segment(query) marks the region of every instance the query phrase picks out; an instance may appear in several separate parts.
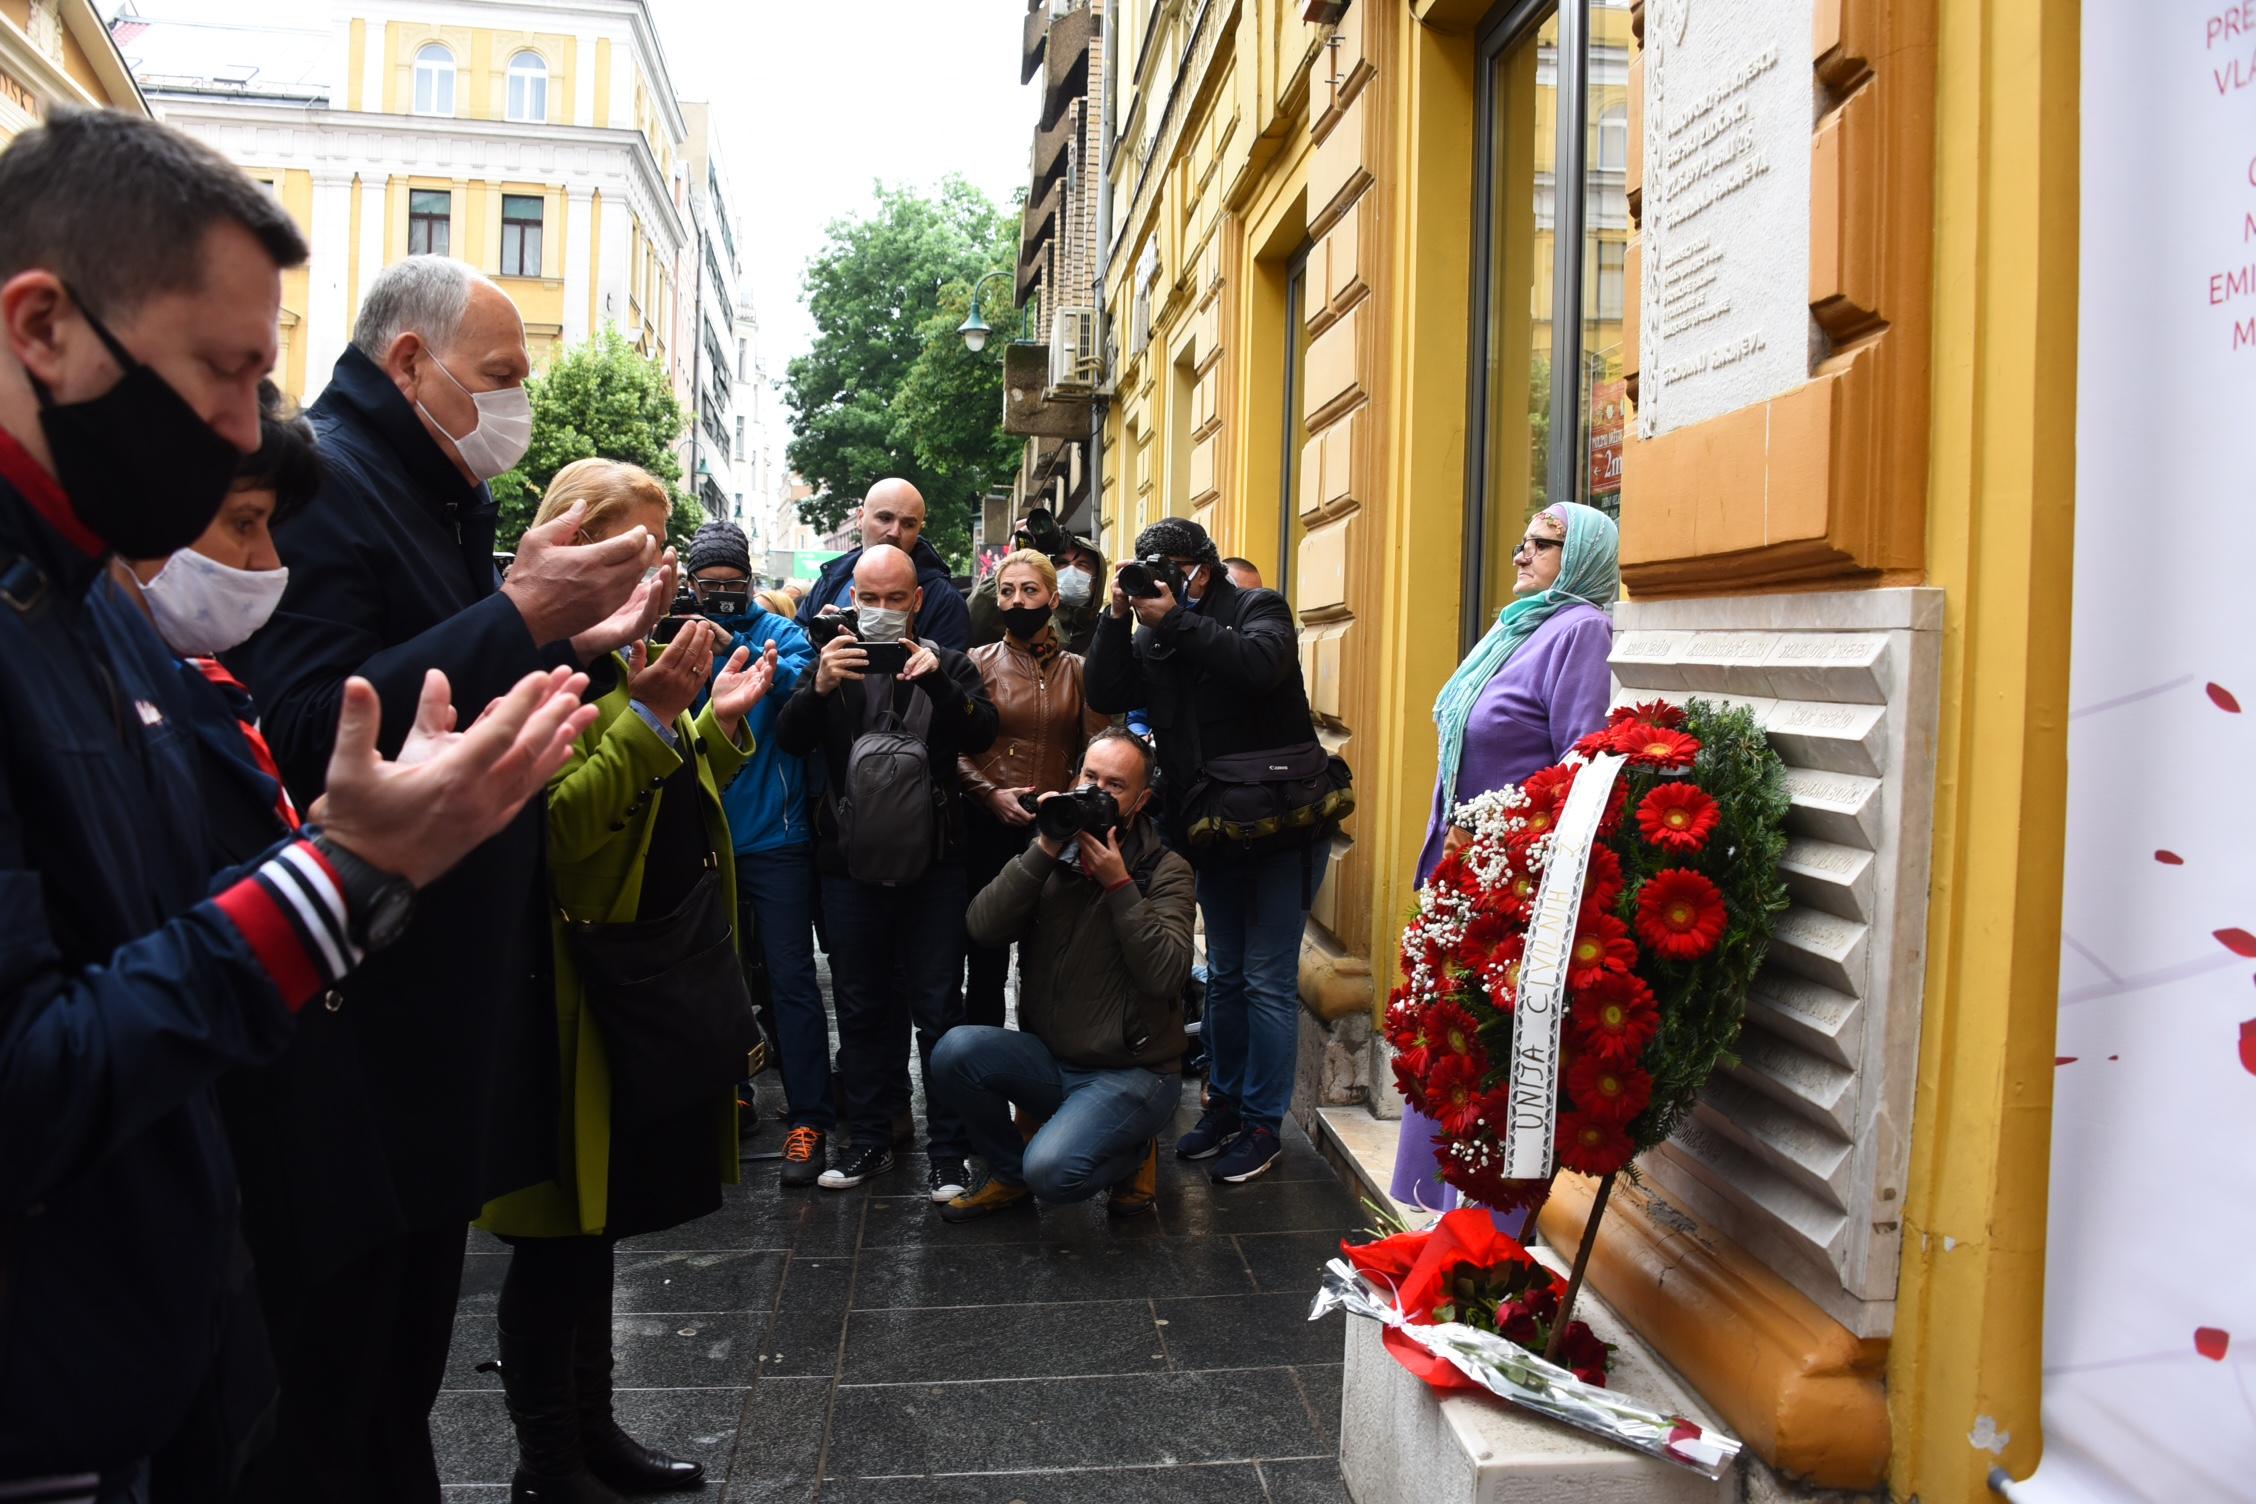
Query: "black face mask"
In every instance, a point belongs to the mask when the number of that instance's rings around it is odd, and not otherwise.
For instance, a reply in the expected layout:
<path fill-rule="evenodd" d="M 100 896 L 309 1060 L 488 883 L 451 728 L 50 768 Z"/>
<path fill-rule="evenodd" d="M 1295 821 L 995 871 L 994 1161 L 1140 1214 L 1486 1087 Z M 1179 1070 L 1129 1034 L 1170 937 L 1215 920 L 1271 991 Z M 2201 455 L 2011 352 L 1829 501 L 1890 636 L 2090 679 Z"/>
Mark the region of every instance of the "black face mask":
<path fill-rule="evenodd" d="M 999 613 L 1007 631 L 1022 641 L 1029 641 L 1051 621 L 1054 608 L 1048 605 L 1040 606 L 1015 606 L 1002 608 Z"/>
<path fill-rule="evenodd" d="M 116 553 L 135 560 L 162 557 L 186 547 L 205 530 L 226 500 L 242 455 L 218 433 L 151 368 L 135 359 L 72 291 L 79 310 L 122 369 L 121 380 L 100 396 L 67 405 L 56 402 L 46 384 L 26 373 L 41 407 L 40 420 L 59 482 L 79 520 Z"/>

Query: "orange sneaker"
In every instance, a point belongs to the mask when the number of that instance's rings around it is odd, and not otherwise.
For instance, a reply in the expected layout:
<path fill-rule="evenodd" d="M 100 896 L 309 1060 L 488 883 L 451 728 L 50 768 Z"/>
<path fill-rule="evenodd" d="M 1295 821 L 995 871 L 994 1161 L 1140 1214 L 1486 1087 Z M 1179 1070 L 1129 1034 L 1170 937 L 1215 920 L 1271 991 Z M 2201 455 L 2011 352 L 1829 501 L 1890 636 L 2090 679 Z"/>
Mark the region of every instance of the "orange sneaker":
<path fill-rule="evenodd" d="M 786 1139 L 782 1155 L 781 1184 L 786 1189 L 801 1189 L 814 1185 L 826 1166 L 825 1134 L 819 1130 L 803 1126 L 791 1129 Z"/>

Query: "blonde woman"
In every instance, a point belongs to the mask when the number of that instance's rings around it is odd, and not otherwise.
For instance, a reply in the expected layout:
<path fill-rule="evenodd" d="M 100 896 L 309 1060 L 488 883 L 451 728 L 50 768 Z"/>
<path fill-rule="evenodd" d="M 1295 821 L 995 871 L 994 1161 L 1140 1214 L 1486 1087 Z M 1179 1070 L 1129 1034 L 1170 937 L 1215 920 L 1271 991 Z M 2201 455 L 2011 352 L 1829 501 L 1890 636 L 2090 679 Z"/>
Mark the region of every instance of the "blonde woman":
<path fill-rule="evenodd" d="M 995 601 L 1004 632 L 1003 640 L 973 648 L 967 655 L 979 672 L 1000 719 L 997 738 L 984 754 L 958 758 L 966 809 L 967 892 L 978 894 L 1032 840 L 1033 818 L 1019 798 L 1064 789 L 1077 770 L 1089 738 L 1107 723 L 1084 706 L 1082 658 L 1064 650 L 1052 619 L 1059 604 L 1057 569 L 1051 559 L 1037 550 L 1021 549 L 1006 556 L 995 569 Z M 984 947 L 968 940 L 964 1022 L 999 1027 L 1005 1022 L 1004 987 L 1010 947 Z"/>
<path fill-rule="evenodd" d="M 718 1209 L 721 1184 L 737 1179 L 736 1099 L 731 1083 L 678 1096 L 633 1084 L 590 1001 L 575 932 L 662 920 L 714 902 L 717 881 L 722 916 L 734 916 L 732 845 L 719 795 L 752 751 L 743 721 L 773 683 L 776 644 L 757 657 L 740 646 L 715 678 L 710 670 L 722 630 L 697 618 L 661 651 L 638 642 L 589 669 L 598 716 L 549 785 L 547 812 L 560 1075 L 560 1177 L 488 1203 L 478 1224 L 513 1245 L 498 1305 L 501 1371 L 521 1453 L 512 1498 L 611 1504 L 616 1494 L 698 1487 L 703 1468 L 643 1447 L 621 1431 L 611 1412 L 613 1245 L 622 1237 L 665 1229 Z M 559 471 L 540 506 L 536 526 L 583 502 L 587 541 L 599 541 L 639 525 L 662 538 L 672 507 L 666 488 L 637 466 L 588 458 Z M 687 712 L 711 678 L 712 696 L 694 717 Z"/>

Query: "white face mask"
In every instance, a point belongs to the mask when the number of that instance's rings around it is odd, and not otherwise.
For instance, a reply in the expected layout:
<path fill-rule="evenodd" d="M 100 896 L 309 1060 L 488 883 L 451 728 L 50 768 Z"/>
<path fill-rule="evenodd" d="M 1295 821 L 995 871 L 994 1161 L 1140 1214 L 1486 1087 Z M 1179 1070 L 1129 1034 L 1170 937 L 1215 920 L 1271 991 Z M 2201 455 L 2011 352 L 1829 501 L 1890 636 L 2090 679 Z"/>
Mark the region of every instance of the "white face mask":
<path fill-rule="evenodd" d="M 1058 570 L 1058 593 L 1063 602 L 1076 605 L 1086 602 L 1090 597 L 1092 585 L 1091 574 L 1086 570 L 1076 566 Z"/>
<path fill-rule="evenodd" d="M 289 577 L 286 567 L 254 572 L 226 566 L 189 548 L 173 553 L 155 577 L 139 586 L 157 631 L 173 652 L 185 658 L 217 655 L 238 646 L 265 625 L 277 607 Z"/>
<path fill-rule="evenodd" d="M 481 480 L 490 480 L 512 469 L 528 450 L 532 434 L 533 419 L 529 395 L 522 385 L 472 394 L 435 355 L 430 362 L 472 400 L 479 415 L 478 423 L 465 435 L 448 434 L 463 462 Z M 444 434 L 446 428 L 417 400 L 416 409 Z"/>
<path fill-rule="evenodd" d="M 856 636 L 865 643 L 889 643 L 901 641 L 906 634 L 910 623 L 910 613 L 904 610 L 896 610 L 864 605 L 857 608 Z"/>

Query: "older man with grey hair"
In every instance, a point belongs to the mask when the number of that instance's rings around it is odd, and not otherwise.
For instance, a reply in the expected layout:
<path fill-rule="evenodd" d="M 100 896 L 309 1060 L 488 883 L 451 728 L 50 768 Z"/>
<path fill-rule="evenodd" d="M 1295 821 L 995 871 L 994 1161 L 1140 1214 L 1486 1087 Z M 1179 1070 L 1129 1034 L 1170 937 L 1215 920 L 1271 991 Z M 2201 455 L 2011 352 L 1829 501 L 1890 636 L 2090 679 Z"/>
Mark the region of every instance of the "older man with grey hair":
<path fill-rule="evenodd" d="M 544 802 L 536 797 L 513 823 L 425 893 L 410 930 L 316 1010 L 262 1090 L 271 1129 L 243 1159 L 244 1201 L 284 1385 L 276 1443 L 252 1474 L 252 1498 L 395 1501 L 439 1499 L 427 1418 L 445 1367 L 464 1256 L 464 1226 L 490 1198 L 554 1177 L 557 1074 L 543 849 Z M 486 482 L 517 464 L 531 438 L 521 317 L 500 288 L 458 261 L 418 256 L 384 269 L 368 290 L 353 339 L 308 415 L 319 436 L 327 475 L 319 498 L 275 530 L 289 584 L 270 624 L 228 660 L 256 694 L 283 777 L 302 808 L 320 796 L 344 682 L 355 674 L 373 682 L 383 702 L 381 748 L 393 754 L 411 727 L 425 670 L 446 672 L 464 725 L 530 669 L 591 662 L 646 632 L 674 595 L 670 555 L 647 582 L 663 543 L 639 532 L 582 546 L 574 512 L 524 536 L 505 586 L 493 567 L 496 506 Z"/>

